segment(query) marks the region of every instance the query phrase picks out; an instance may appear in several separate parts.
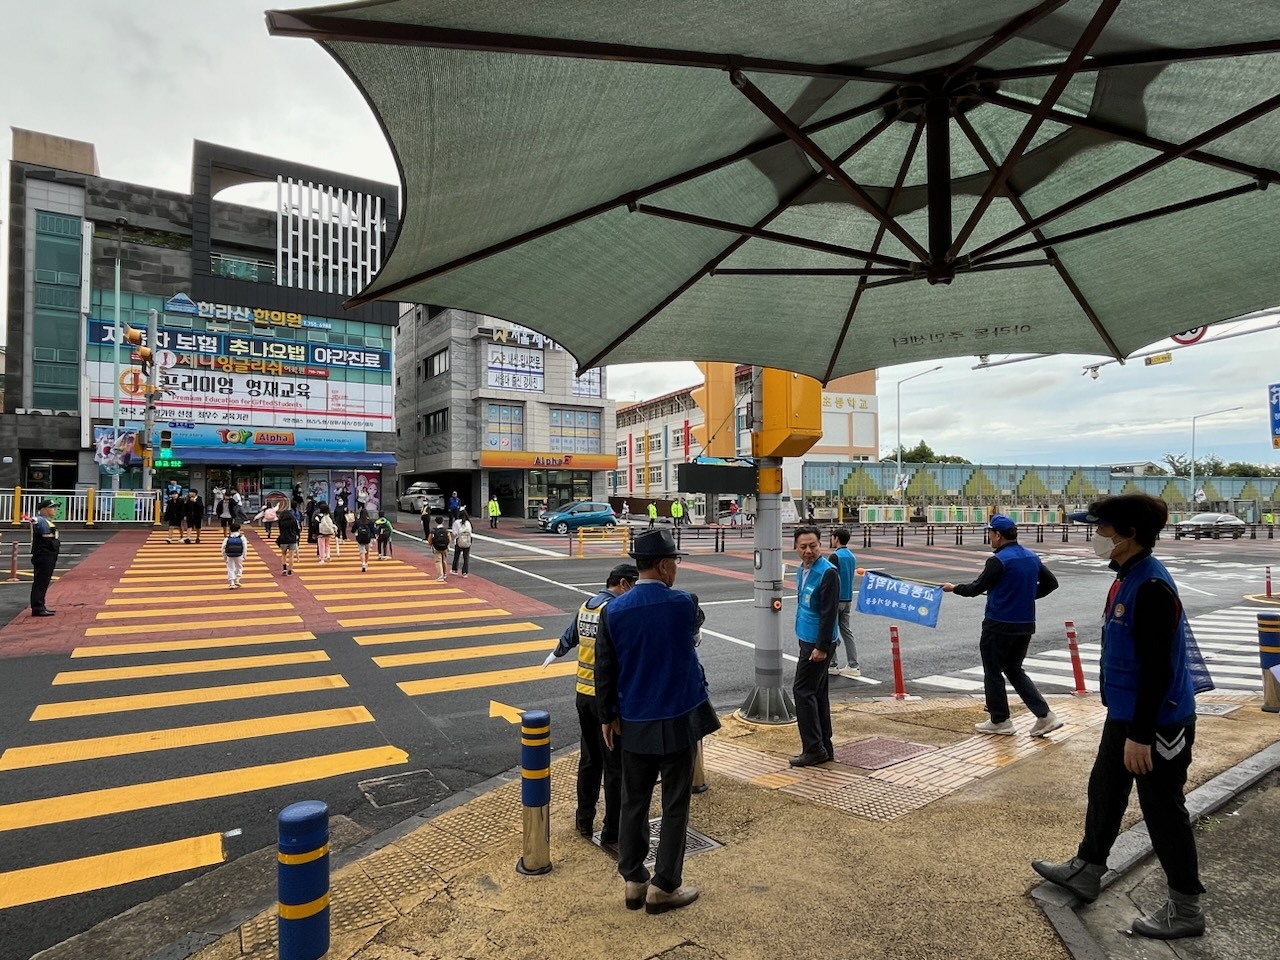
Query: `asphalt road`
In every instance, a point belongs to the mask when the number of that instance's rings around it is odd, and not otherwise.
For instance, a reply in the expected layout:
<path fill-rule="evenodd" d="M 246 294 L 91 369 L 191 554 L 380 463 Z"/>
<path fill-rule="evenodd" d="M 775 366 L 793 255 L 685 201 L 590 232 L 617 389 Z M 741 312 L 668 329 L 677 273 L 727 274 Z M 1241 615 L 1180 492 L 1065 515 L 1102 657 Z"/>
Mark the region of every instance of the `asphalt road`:
<path fill-rule="evenodd" d="M 107 695 L 108 689 L 64 679 L 79 664 L 62 654 L 4 659 L 0 683 L 0 859 L 1 879 L 35 877 L 47 866 L 219 833 L 227 862 L 274 845 L 276 812 L 297 799 L 323 799 L 346 825 L 343 843 L 358 841 L 518 765 L 519 729 L 493 713 L 493 704 L 551 710 L 553 750 L 573 746 L 578 740 L 571 676 L 538 667 L 580 600 L 595 591 L 619 556 L 567 557 L 567 540 L 522 527 L 478 531 L 472 574 L 552 607 L 556 613 L 500 621 L 482 634 L 484 615 L 440 624 L 446 635 L 420 641 L 395 642 L 422 625 L 410 623 L 320 632 L 306 646 L 313 663 L 255 666 L 249 678 L 244 662 L 174 674 L 161 665 L 203 662 L 226 652 L 166 650 L 113 658 L 110 665 L 137 669 L 137 675 L 107 685 L 109 692 L 140 696 L 253 682 L 286 682 L 305 677 L 340 676 L 345 687 L 231 700 L 202 699 L 162 709 L 90 713 L 37 723 L 30 720 L 39 705 Z M 41 899 L 0 910 L 0 960 L 20 960 L 199 877 L 210 914 L 271 898 L 269 871 L 236 871 L 233 865 L 195 867 L 88 892 Z M 757 635 L 751 578 L 751 540 L 730 534 L 724 553 L 712 553 L 710 538 L 689 539 L 676 586 L 698 593 L 708 615 L 700 652 L 718 709 L 738 707 L 755 686 L 752 645 Z M 1175 571 L 1190 616 L 1238 606 L 1245 594 L 1262 592 L 1262 566 L 1280 558 L 1275 541 L 1162 542 L 1159 552 Z M 982 600 L 947 597 L 937 630 L 900 624 L 908 693 L 938 693 L 976 666 Z M 1096 630 L 1110 574 L 1079 536 L 1070 543 L 1033 544 L 1060 578 L 1062 588 L 1041 602 L 1032 656 L 1063 646 L 1062 620 L 1075 620 L 1085 643 Z M 961 547 L 950 536 L 931 547 L 911 536 L 901 548 L 879 536 L 868 549 L 853 541 L 859 565 L 915 579 L 963 581 L 977 576 L 989 550 L 972 534 Z M 349 711 L 342 724 L 247 733 L 170 749 L 122 749 L 141 732 L 213 726 L 325 711 Z M 863 679 L 832 679 L 832 697 L 884 696 L 893 692 L 888 619 L 853 614 Z M 93 756 L 61 762 L 30 759 L 53 743 L 103 740 L 114 737 Z M 254 789 L 250 770 L 279 770 L 298 763 L 316 764 L 289 782 Z M 72 561 L 92 551 L 102 535 L 72 535 L 64 548 Z M 788 591 L 781 621 L 784 654 L 792 653 L 793 592 Z M 0 611 L 19 609 L 26 601 L 12 589 L 0 595 Z M 336 773 L 324 765 L 338 755 L 367 757 Z M 274 654 L 278 645 L 246 646 L 233 652 L 248 657 Z M 360 586 L 357 571 L 341 588 L 354 598 L 375 588 Z M 402 663 L 374 658 L 421 653 L 426 659 Z M 142 792 L 120 805 L 118 792 L 138 783 Z M 164 619 L 145 632 L 148 640 L 164 639 Z M 400 554 L 421 546 L 400 538 Z M 387 760 L 386 750 L 403 751 L 403 760 Z"/>

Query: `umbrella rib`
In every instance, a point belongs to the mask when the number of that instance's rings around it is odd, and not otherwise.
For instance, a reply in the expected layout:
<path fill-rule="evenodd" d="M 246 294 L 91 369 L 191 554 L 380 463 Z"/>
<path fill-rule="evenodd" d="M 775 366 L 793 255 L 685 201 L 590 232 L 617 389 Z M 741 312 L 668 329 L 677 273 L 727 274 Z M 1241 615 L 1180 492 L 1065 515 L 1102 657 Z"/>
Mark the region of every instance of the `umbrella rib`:
<path fill-rule="evenodd" d="M 993 175 L 985 190 L 946 252 L 945 261 L 953 262 L 1017 165 L 1059 97 L 1063 93 L 1120 4 L 1121 0 L 1103 0 L 1067 57 L 1060 65 L 1049 88 L 1034 109 L 1015 142 Z"/>
<path fill-rule="evenodd" d="M 1090 72 L 1123 67 L 1157 65 L 1175 62 L 1188 62 L 1201 60 L 1243 57 L 1280 52 L 1280 38 L 1242 43 L 1192 48 L 1168 48 L 1161 50 L 1101 55 L 1089 58 L 1080 67 L 1078 72 Z M 1039 77 L 1053 74 L 1058 67 L 1053 64 L 1046 64 L 995 70 L 978 69 L 978 79 L 998 81 Z"/>
<path fill-rule="evenodd" d="M 740 68 L 764 73 L 844 79 L 876 83 L 900 84 L 909 78 L 892 72 L 843 64 L 820 64 L 689 50 L 441 27 L 390 21 L 377 21 L 304 12 L 276 10 L 265 14 L 270 35 L 306 38 L 326 43 L 353 42 L 520 55 L 568 58 L 722 70 Z"/>
<path fill-rule="evenodd" d="M 1123 363 L 1123 355 L 1095 311 L 1055 252 L 1050 247 L 1046 254 L 1064 284 L 1113 356 L 1118 362 Z M 958 114 L 957 122 L 988 169 L 994 169 L 994 158 L 969 121 L 963 114 Z M 1032 223 L 1030 213 L 1012 184 L 1005 183 L 1004 192 L 1017 213 L 1028 224 Z M 1044 241 L 1045 237 L 1042 231 L 1033 227 L 1032 231 L 1037 240 Z"/>
<path fill-rule="evenodd" d="M 1088 227 L 1049 237 L 1016 247 L 998 251 L 969 261 L 973 266 L 982 265 L 1069 242 L 1134 224 L 1151 220 L 1229 199 L 1258 190 L 1266 189 L 1265 183 L 1255 181 L 1202 196 L 1186 200 Z"/>
<path fill-rule="evenodd" d="M 828 176 L 850 195 L 909 250 L 923 262 L 929 262 L 928 252 L 915 238 L 883 210 L 868 193 L 845 172 L 839 163 L 833 160 L 792 120 L 740 71 L 736 70 L 731 73 L 731 79 L 735 87 L 772 122 L 825 171 Z"/>
<path fill-rule="evenodd" d="M 435 267 L 419 272 L 370 294 L 356 295 L 343 304 L 349 308 L 365 304 L 501 253 L 637 200 L 645 196 L 663 191 L 708 174 L 790 141 L 788 137 L 780 133 L 762 139 L 731 153 L 691 169 L 618 196 Z M 809 132 L 818 132 L 890 106 L 898 101 L 898 93 L 889 93 L 865 104 L 834 115 L 804 128 Z"/>
<path fill-rule="evenodd" d="M 923 114 L 917 121 L 897 175 L 886 206 L 886 212 L 891 214 L 899 198 L 925 129 L 925 120 Z M 862 297 L 868 285 L 867 278 L 861 278 L 856 287 L 839 333 L 822 381 L 824 385 L 829 382 Z M 872 245 L 872 252 L 878 252 L 886 232 L 885 226 L 880 224 Z"/>
<path fill-rule="evenodd" d="M 740 235 L 667 296 L 587 361 L 579 366 L 580 371 L 593 368 L 619 344 L 627 339 L 678 298 L 725 259 L 743 246 L 749 238 Z M 787 209 L 806 195 L 826 178 L 823 173 L 815 172 L 752 227 L 759 229 L 765 227 Z M 900 110 L 885 116 L 837 158 L 838 162 L 843 163 L 870 143 L 897 120 L 901 114 Z"/>
<path fill-rule="evenodd" d="M 631 207 L 635 212 L 737 234 L 745 237 L 766 240 L 854 259 L 862 259 L 902 268 L 913 266 L 909 261 L 899 258 L 764 229 L 760 229 L 680 211 L 643 204 L 636 204 Z"/>
<path fill-rule="evenodd" d="M 713 268 L 708 272 L 712 276 L 739 275 L 748 276 L 813 276 L 817 277 L 834 276 L 915 276 L 919 271 L 880 267 L 844 268 L 754 268 Z"/>
<path fill-rule="evenodd" d="M 948 69 L 947 78 L 951 79 L 971 67 L 1009 41 L 1031 27 L 1069 1 L 1070 0 L 1045 0 L 1040 5 L 1011 20 L 971 52 Z"/>
<path fill-rule="evenodd" d="M 975 259 L 1007 243 L 1128 184 L 1191 152 L 1280 107 L 1280 95 L 1268 99 L 1189 140 L 1171 152 L 1155 157 L 1055 208 L 1026 222 L 1023 227 L 1014 229 L 971 251 L 969 257 Z"/>
<path fill-rule="evenodd" d="M 1055 109 L 1049 112 L 1048 119 L 1061 124 L 1080 128 L 1103 134 L 1113 139 L 1129 142 L 1164 153 L 1178 151 L 1178 144 L 1158 138 L 1092 117 L 1080 116 Z M 1196 150 L 1186 154 L 1182 158 L 1273 183 L 1280 183 L 1280 171 L 1251 165 L 1205 151 Z M 980 90 L 974 95 L 985 102 L 1018 112 L 1030 114 L 1034 105 L 997 93 L 985 93 Z"/>

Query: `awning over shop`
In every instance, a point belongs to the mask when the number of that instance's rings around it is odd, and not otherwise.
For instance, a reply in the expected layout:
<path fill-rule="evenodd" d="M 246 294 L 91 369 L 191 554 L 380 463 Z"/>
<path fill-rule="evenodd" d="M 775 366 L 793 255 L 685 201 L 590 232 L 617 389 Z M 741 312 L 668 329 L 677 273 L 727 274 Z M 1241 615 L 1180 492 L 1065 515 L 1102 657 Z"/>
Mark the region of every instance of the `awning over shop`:
<path fill-rule="evenodd" d="M 395 466 L 397 461 L 393 453 L 342 451 L 312 451 L 289 448 L 272 449 L 251 447 L 191 448 L 174 448 L 173 458 L 187 464 L 250 465 L 267 465 L 351 468 L 365 468 Z"/>

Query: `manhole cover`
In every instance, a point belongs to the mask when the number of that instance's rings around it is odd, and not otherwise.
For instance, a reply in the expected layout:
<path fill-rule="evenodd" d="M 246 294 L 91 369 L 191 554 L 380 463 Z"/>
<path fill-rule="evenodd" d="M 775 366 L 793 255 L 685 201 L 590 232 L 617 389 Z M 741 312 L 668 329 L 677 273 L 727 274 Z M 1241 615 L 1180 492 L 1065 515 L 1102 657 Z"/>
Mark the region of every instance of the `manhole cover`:
<path fill-rule="evenodd" d="M 937 747 L 888 738 L 872 737 L 856 742 L 836 747 L 834 759 L 838 762 L 863 769 L 874 770 L 881 769 L 918 756 L 936 751 Z"/>
<path fill-rule="evenodd" d="M 415 801 L 433 804 L 451 795 L 451 790 L 426 769 L 385 777 L 360 781 L 359 787 L 371 804 L 379 808 Z"/>
<path fill-rule="evenodd" d="M 686 828 L 686 843 L 685 858 L 723 847 L 723 845 L 704 834 L 691 828 Z M 649 821 L 650 836 L 649 851 L 644 862 L 648 868 L 653 869 L 656 863 L 656 855 L 661 833 L 661 818 L 654 818 Z M 600 835 L 597 831 L 592 841 L 616 860 L 619 853 L 615 845 L 608 845 L 600 843 Z"/>
<path fill-rule="evenodd" d="M 1199 715 L 1206 715 L 1225 716 L 1239 709 L 1240 704 L 1218 703 L 1197 703 L 1195 713 Z"/>

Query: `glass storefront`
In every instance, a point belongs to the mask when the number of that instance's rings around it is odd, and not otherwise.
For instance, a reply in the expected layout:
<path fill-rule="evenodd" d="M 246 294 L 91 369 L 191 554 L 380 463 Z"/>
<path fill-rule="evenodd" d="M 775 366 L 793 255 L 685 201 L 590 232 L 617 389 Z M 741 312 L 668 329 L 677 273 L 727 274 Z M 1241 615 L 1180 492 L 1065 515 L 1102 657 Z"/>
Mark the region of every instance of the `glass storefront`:
<path fill-rule="evenodd" d="M 592 471 L 560 470 L 528 470 L 527 493 L 531 516 L 536 516 L 539 510 L 553 508 L 564 503 L 579 500 L 590 500 Z"/>

